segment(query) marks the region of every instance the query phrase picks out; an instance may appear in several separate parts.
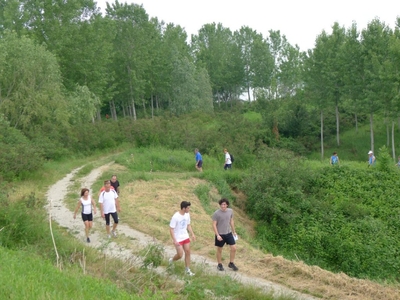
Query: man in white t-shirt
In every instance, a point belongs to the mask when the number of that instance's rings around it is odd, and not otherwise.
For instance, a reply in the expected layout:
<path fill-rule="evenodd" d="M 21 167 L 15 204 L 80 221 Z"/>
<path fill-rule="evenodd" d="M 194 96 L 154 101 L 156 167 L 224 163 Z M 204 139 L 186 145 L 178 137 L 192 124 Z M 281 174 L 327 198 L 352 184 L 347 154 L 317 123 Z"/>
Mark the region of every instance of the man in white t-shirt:
<path fill-rule="evenodd" d="M 190 221 L 190 216 L 189 212 L 191 203 L 186 201 L 182 201 L 180 205 L 180 211 L 176 212 L 171 219 L 170 224 L 170 234 L 177 252 L 174 257 L 169 260 L 170 264 L 175 261 L 179 260 L 183 256 L 183 252 L 185 252 L 185 264 L 186 274 L 192 276 L 195 274 L 190 271 L 190 241 L 188 229 L 194 241 L 196 239 L 191 226 Z"/>
<path fill-rule="evenodd" d="M 106 229 L 108 237 L 111 238 L 110 229 L 110 216 L 112 216 L 114 222 L 111 233 L 115 238 L 117 235 L 116 230 L 119 220 L 117 211 L 119 212 L 121 211 L 117 192 L 113 189 L 111 189 L 111 185 L 110 180 L 104 180 L 104 191 L 100 193 L 99 198 L 101 213 L 102 218 L 104 218 L 106 222 Z"/>

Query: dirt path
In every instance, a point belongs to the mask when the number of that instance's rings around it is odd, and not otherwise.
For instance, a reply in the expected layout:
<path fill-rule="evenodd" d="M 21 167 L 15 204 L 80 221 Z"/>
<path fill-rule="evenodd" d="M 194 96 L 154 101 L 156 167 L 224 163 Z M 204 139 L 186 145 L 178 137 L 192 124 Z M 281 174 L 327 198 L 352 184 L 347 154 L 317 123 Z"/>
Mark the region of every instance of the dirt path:
<path fill-rule="evenodd" d="M 91 233 L 91 244 L 86 244 L 97 249 L 106 255 L 113 256 L 138 266 L 141 266 L 141 258 L 133 254 L 131 249 L 139 247 L 143 247 L 155 241 L 153 237 L 146 235 L 123 224 L 119 224 L 118 228 L 118 232 L 129 238 L 132 248 L 122 246 L 117 243 L 118 239 L 108 239 L 105 233 L 104 222 L 98 213 L 94 217 L 94 227 Z M 48 204 L 47 209 L 53 220 L 66 229 L 85 244 L 85 238 L 84 229 L 80 216 L 73 220 L 73 213 L 65 205 L 63 201 L 67 194 L 69 186 L 73 183 L 73 178 L 80 168 L 77 168 L 49 188 L 47 195 Z M 277 296 L 282 295 L 295 297 L 300 300 L 310 300 L 315 298 L 289 289 L 281 285 L 260 278 L 248 276 L 240 272 L 218 272 L 215 268 L 215 262 L 201 256 L 193 254 L 191 256 L 194 263 L 203 265 L 205 270 L 211 273 L 227 275 L 243 283 L 255 286 L 260 288 L 266 292 L 272 293 Z M 95 181 L 113 164 L 111 163 L 92 170 L 90 174 L 80 179 L 81 186 L 90 188 Z M 173 247 L 164 245 L 167 258 L 176 253 Z M 159 267 L 157 272 L 166 274 L 164 267 Z"/>

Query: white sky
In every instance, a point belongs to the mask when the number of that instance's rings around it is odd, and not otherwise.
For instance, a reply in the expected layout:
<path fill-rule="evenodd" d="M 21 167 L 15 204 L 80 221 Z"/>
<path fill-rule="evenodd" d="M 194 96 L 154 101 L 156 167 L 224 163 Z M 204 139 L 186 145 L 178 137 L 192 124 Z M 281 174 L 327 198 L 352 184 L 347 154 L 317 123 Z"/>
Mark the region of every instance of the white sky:
<path fill-rule="evenodd" d="M 142 4 L 148 15 L 166 23 L 173 23 L 184 28 L 189 37 L 193 34 L 197 34 L 199 29 L 205 24 L 212 23 L 219 23 L 233 31 L 238 30 L 243 26 L 247 26 L 267 37 L 269 30 L 280 30 L 281 34 L 286 36 L 288 41 L 293 45 L 297 44 L 302 51 L 313 48 L 316 37 L 324 30 L 330 33 L 331 28 L 335 21 L 348 29 L 355 20 L 359 30 L 365 29 L 370 21 L 377 17 L 394 30 L 397 17 L 400 16 L 400 0 L 275 0 L 271 1 L 265 0 L 153 0 L 119 0 L 120 3 L 131 3 Z M 105 2 L 114 3 L 114 0 L 95 0 L 103 10 L 106 6 Z"/>

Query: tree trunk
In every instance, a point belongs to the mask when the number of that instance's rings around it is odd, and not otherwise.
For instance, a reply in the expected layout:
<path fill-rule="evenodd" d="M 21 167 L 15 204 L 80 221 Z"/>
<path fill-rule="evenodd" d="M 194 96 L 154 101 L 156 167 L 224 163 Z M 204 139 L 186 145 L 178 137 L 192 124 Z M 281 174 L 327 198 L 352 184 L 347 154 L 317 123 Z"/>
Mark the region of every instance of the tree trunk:
<path fill-rule="evenodd" d="M 323 116 L 323 112 L 321 109 L 320 119 L 321 117 L 321 160 L 325 159 L 324 158 L 324 136 L 323 132 L 324 124 Z"/>
<path fill-rule="evenodd" d="M 390 132 L 389 125 L 390 124 L 386 123 L 386 127 L 387 139 L 387 146 L 389 149 L 390 143 Z"/>
<path fill-rule="evenodd" d="M 373 114 L 371 111 L 370 116 L 370 131 L 371 147 L 371 151 L 374 152 L 375 152 L 374 149 L 374 139 L 373 124 Z"/>
<path fill-rule="evenodd" d="M 132 112 L 133 120 L 135 120 L 136 122 L 137 118 L 135 106 L 134 100 L 132 96 L 131 98 L 132 106 Z"/>
<path fill-rule="evenodd" d="M 151 117 L 153 120 L 154 116 L 154 108 L 153 97 L 153 93 L 151 96 Z"/>
<path fill-rule="evenodd" d="M 396 162 L 395 146 L 395 137 L 394 133 L 395 127 L 395 123 L 396 122 L 392 121 L 392 130 L 391 134 L 392 142 L 392 156 L 394 161 Z"/>
<path fill-rule="evenodd" d="M 337 104 L 335 109 L 336 111 L 336 123 L 337 129 L 336 127 L 337 133 L 337 146 L 340 146 L 340 142 L 339 127 L 339 113 L 338 106 Z"/>
<path fill-rule="evenodd" d="M 358 133 L 358 120 L 357 113 L 355 113 L 355 121 L 356 129 L 356 133 Z"/>

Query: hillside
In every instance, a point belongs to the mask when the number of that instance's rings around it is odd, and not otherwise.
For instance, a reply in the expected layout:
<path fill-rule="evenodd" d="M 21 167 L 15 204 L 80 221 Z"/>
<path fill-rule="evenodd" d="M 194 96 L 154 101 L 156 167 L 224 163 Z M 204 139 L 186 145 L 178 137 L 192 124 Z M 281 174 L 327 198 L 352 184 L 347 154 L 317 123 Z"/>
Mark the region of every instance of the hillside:
<path fill-rule="evenodd" d="M 192 225 L 198 238 L 192 245 L 192 253 L 203 258 L 213 270 L 215 257 L 210 218 L 210 213 L 218 208 L 216 202 L 219 198 L 217 191 L 205 181 L 191 177 L 189 173 L 178 173 L 152 172 L 146 180 L 136 180 L 126 183 L 122 182 L 121 199 L 122 204 L 121 223 L 161 242 L 166 248 L 170 247 L 169 234 L 167 230 L 169 219 L 182 200 L 189 200 L 192 204 Z M 240 235 L 236 262 L 240 269 L 239 274 L 255 279 L 250 281 L 254 284 L 257 280 L 268 281 L 323 299 L 399 299 L 399 290 L 394 287 L 365 280 L 351 278 L 344 274 L 334 274 L 315 266 L 308 266 L 300 261 L 290 261 L 264 253 L 253 246 L 252 234 L 255 224 L 247 218 L 245 214 L 233 206 L 236 213 L 237 230 Z M 210 204 L 204 204 L 194 195 L 194 190 L 201 185 L 209 186 Z M 117 173 L 122 175 L 125 171 L 124 167 L 112 164 L 109 169 L 103 169 L 104 175 L 101 177 L 109 177 L 105 174 Z M 95 232 L 99 238 L 104 238 L 102 226 L 96 226 Z M 114 241 L 118 247 L 128 241 L 122 237 Z M 101 180 L 97 180 L 93 187 L 95 191 L 101 184 Z M 80 230 L 82 235 L 83 228 L 74 225 L 74 230 Z M 141 239 L 136 236 L 134 240 L 140 245 Z M 124 233 L 122 225 L 119 230 Z M 74 201 L 70 200 L 70 207 Z M 129 241 L 129 234 L 125 234 Z"/>

